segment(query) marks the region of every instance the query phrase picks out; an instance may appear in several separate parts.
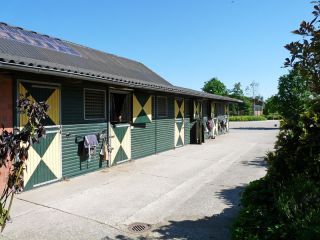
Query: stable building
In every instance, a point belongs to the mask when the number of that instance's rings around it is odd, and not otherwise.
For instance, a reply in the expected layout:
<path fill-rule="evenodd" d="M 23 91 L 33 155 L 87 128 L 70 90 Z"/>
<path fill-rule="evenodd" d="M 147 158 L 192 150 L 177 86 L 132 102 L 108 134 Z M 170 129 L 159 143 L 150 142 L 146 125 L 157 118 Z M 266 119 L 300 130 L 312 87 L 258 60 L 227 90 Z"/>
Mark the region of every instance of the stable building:
<path fill-rule="evenodd" d="M 20 95 L 25 95 L 36 101 L 46 101 L 49 105 L 48 117 L 45 121 L 47 135 L 39 144 L 35 144 L 30 148 L 27 169 L 24 174 L 25 189 L 30 189 L 59 180 L 76 176 L 131 160 L 140 158 L 193 143 L 202 143 L 212 135 L 216 136 L 228 130 L 228 105 L 239 100 L 174 86 L 141 63 L 45 35 L 0 23 L 0 93 L 1 97 L 0 110 L 0 120 L 9 130 L 15 127 L 23 127 L 28 118 L 16 110 L 15 104 Z M 97 143 L 93 150 L 89 146 L 89 153 L 84 151 L 84 142 L 92 135 L 97 136 Z M 212 129 L 208 130 L 206 122 L 212 118 Z"/>

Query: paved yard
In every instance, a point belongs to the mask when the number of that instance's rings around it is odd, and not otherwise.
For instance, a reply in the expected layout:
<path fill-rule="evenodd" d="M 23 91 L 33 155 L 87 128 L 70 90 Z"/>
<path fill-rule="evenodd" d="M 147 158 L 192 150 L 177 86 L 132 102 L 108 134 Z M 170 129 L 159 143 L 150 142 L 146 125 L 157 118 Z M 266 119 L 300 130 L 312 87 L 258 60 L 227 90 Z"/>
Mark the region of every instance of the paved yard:
<path fill-rule="evenodd" d="M 14 202 L 12 214 L 12 222 L 8 224 L 3 234 L 4 239 L 75 239 L 79 240 L 98 239 L 209 239 L 229 239 L 228 228 L 232 219 L 238 210 L 239 194 L 247 183 L 264 175 L 266 170 L 263 157 L 267 151 L 272 149 L 278 130 L 274 128 L 276 121 L 265 121 L 267 122 L 231 123 L 230 133 L 220 136 L 201 145 L 192 145 L 134 161 L 112 168 L 92 173 L 66 181 L 60 182 L 18 195 Z M 143 234 L 133 234 L 128 231 L 128 225 L 135 222 L 139 222 L 151 224 L 151 230 Z"/>

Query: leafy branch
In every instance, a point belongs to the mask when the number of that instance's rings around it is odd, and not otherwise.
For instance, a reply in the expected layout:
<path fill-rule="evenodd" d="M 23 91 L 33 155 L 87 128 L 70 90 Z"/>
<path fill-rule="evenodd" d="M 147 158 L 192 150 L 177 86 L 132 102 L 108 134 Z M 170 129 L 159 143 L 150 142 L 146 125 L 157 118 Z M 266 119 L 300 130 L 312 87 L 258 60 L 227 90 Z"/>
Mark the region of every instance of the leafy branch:
<path fill-rule="evenodd" d="M 314 5 L 313 18 L 310 22 L 304 21 L 301 22 L 300 27 L 292 32 L 293 33 L 301 36 L 302 40 L 289 43 L 284 47 L 290 52 L 291 58 L 286 58 L 285 63 L 285 67 L 291 67 L 299 71 L 307 80 L 311 90 L 315 95 L 320 95 L 320 51 L 319 53 L 320 45 L 320 31 L 319 27 L 320 23 L 319 16 L 320 18 L 320 1 L 313 1 Z"/>
<path fill-rule="evenodd" d="M 9 215 L 15 193 L 19 192 L 23 190 L 23 172 L 25 169 L 25 163 L 28 159 L 28 151 L 31 146 L 36 143 L 39 143 L 40 138 L 45 137 L 45 128 L 41 122 L 48 117 L 47 113 L 49 106 L 43 102 L 38 103 L 31 100 L 26 96 L 21 96 L 17 103 L 17 107 L 20 113 L 21 114 L 25 114 L 28 120 L 25 126 L 21 129 L 15 129 L 11 132 L 5 130 L 2 124 L 2 131 L 0 135 L 0 167 L 4 166 L 8 171 L 8 179 L 0 198 L 0 219 L 1 233 L 4 229 L 7 221 L 10 217 Z"/>

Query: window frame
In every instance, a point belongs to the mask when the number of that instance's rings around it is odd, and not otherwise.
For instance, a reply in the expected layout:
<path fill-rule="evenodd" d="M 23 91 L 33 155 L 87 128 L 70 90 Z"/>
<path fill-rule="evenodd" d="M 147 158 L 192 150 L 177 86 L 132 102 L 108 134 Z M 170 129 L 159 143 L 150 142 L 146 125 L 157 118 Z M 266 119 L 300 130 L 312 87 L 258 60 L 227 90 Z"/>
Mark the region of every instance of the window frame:
<path fill-rule="evenodd" d="M 93 88 L 83 88 L 83 112 L 84 120 L 90 121 L 91 120 L 106 120 L 107 118 L 106 112 L 107 104 L 106 90 L 99 89 Z M 102 92 L 104 93 L 104 99 L 103 103 L 104 107 L 104 117 L 102 118 L 87 118 L 86 115 L 86 92 L 87 90 L 91 91 Z"/>

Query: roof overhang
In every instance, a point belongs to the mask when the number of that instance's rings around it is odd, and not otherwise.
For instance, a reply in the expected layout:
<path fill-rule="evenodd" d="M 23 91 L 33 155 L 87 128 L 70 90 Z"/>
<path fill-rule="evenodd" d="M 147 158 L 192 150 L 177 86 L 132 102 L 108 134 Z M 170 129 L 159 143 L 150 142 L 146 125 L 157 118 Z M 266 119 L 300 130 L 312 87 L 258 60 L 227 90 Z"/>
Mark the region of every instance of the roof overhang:
<path fill-rule="evenodd" d="M 242 101 L 237 99 L 203 92 L 185 88 L 174 86 L 169 86 L 151 83 L 135 79 L 126 78 L 105 73 L 100 73 L 92 71 L 85 69 L 74 68 L 42 61 L 33 62 L 33 59 L 23 58 L 16 58 L 12 56 L 6 56 L 0 55 L 0 69 L 12 70 L 16 71 L 50 75 L 69 78 L 103 83 L 117 86 L 122 87 L 128 87 L 136 89 L 142 89 L 161 92 L 176 94 L 209 99 L 216 100 L 224 101 L 232 103 L 242 103 Z"/>

